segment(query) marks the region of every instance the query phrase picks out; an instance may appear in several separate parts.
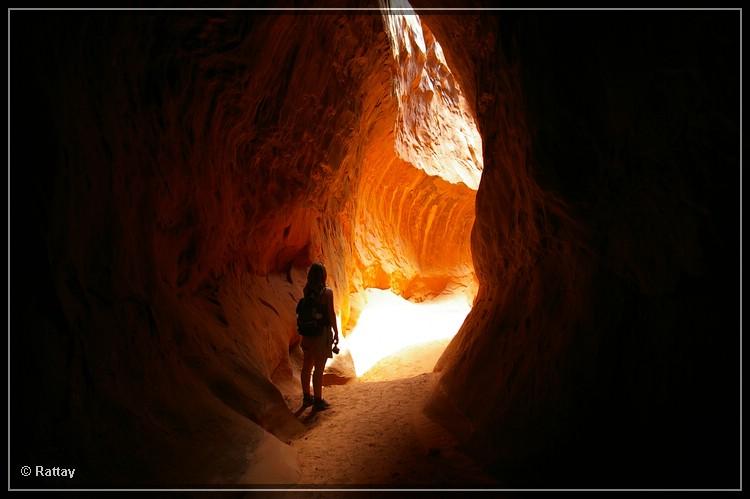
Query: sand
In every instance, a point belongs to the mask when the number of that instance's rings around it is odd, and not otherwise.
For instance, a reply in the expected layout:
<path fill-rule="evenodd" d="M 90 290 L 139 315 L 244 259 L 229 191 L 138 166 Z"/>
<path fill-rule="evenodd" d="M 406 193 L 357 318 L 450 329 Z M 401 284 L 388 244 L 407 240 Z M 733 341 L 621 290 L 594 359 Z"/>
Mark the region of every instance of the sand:
<path fill-rule="evenodd" d="M 323 397 L 332 405 L 328 410 L 317 412 L 308 407 L 301 411 L 299 399 L 293 409 L 308 430 L 290 444 L 297 451 L 301 470 L 299 486 L 308 485 L 356 486 L 392 488 L 422 486 L 426 488 L 481 487 L 498 486 L 478 466 L 458 450 L 456 442 L 440 427 L 424 416 L 421 410 L 438 377 L 438 373 L 414 371 L 431 370 L 446 342 L 434 342 L 421 348 L 411 348 L 380 362 L 365 376 L 346 385 L 324 386 Z"/>

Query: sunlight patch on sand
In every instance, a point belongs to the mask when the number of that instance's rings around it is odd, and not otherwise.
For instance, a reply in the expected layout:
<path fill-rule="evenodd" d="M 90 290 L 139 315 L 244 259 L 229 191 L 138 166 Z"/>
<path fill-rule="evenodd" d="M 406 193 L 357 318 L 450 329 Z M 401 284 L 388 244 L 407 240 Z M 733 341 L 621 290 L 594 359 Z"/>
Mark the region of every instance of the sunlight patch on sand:
<path fill-rule="evenodd" d="M 442 297 L 420 303 L 411 302 L 395 294 L 390 290 L 366 289 L 367 302 L 351 334 L 347 336 L 345 346 L 352 356 L 357 376 L 361 376 L 382 359 L 394 354 L 402 349 L 423 343 L 452 338 L 460 328 L 471 307 L 465 296 L 461 294 Z"/>

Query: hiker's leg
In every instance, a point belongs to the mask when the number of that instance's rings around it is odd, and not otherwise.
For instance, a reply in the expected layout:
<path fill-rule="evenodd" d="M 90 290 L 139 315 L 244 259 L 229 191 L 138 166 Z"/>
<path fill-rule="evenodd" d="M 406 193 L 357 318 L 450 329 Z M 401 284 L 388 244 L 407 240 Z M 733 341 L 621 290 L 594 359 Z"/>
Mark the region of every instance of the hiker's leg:
<path fill-rule="evenodd" d="M 301 380 L 302 392 L 304 396 L 310 396 L 310 382 L 312 367 L 313 369 L 314 360 L 311 352 L 304 352 L 304 357 L 303 364 L 301 372 Z"/>
<path fill-rule="evenodd" d="M 320 400 L 322 397 L 322 390 L 323 374 L 327 358 L 321 356 L 315 360 L 315 371 L 313 375 L 313 384 L 314 396 L 316 400 Z"/>

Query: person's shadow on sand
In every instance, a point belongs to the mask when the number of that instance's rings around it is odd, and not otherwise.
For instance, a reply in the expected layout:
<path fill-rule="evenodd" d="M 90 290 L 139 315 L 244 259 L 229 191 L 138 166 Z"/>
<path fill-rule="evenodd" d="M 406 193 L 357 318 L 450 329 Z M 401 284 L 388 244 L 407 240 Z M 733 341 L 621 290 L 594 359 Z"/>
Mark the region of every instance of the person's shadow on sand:
<path fill-rule="evenodd" d="M 307 426 L 311 426 L 315 424 L 318 419 L 316 415 L 326 409 L 318 409 L 313 404 L 303 403 L 299 409 L 294 413 L 294 416 Z M 308 407 L 312 408 L 306 415 L 302 416 Z"/>

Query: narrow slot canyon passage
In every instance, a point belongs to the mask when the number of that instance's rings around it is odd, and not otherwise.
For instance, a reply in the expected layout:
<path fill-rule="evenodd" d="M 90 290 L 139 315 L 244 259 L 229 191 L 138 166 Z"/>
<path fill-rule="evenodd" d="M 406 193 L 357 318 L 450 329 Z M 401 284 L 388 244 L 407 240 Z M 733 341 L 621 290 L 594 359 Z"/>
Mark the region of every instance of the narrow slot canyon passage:
<path fill-rule="evenodd" d="M 385 10 L 383 15 L 395 66 L 393 76 L 397 110 L 394 131 L 385 140 L 364 146 L 373 153 L 365 158 L 358 207 L 354 232 L 365 273 L 361 288 L 350 296 L 354 311 L 349 332 L 341 337 L 341 353 L 328 361 L 326 380 L 349 381 L 346 385 L 325 383 L 324 398 L 333 405 L 324 413 L 302 406 L 296 393 L 286 400 L 308 429 L 290 444 L 300 460 L 299 484 L 355 484 L 377 486 L 392 484 L 447 486 L 476 485 L 490 486 L 498 483 L 458 449 L 457 442 L 421 413 L 437 377 L 433 370 L 438 359 L 469 313 L 477 290 L 469 246 L 474 215 L 475 193 L 481 173 L 481 140 L 465 100 L 445 60 L 439 43 L 405 1 L 398 11 Z"/>
<path fill-rule="evenodd" d="M 371 11 L 10 11 L 9 140 L 9 480 L 11 489 L 332 487 L 397 488 L 738 488 L 740 481 L 740 301 L 736 292 L 740 266 L 739 11 L 687 11 L 432 11 L 420 1 L 380 1 Z M 329 410 L 300 407 L 302 353 L 295 314 L 310 264 L 323 261 L 333 294 L 342 350 L 327 363 L 323 391 Z"/>
<path fill-rule="evenodd" d="M 348 288 L 356 290 L 350 296 L 351 309 L 341 344 L 343 352 L 330 363 L 333 372 L 361 377 L 382 360 L 412 346 L 409 352 L 402 352 L 400 362 L 403 368 L 377 366 L 378 375 L 370 372 L 368 379 L 381 379 L 432 371 L 440 351 L 456 333 L 471 308 L 477 289 L 470 247 L 470 233 L 474 220 L 475 195 L 482 169 L 481 142 L 471 111 L 445 59 L 440 44 L 405 1 L 400 5 L 383 6 L 383 19 L 392 55 L 392 80 L 396 114 L 392 129 L 386 128 L 387 133 L 364 145 L 366 151 L 359 193 L 356 199 L 354 234 L 358 268 L 362 269 L 360 280 L 355 276 Z"/>

